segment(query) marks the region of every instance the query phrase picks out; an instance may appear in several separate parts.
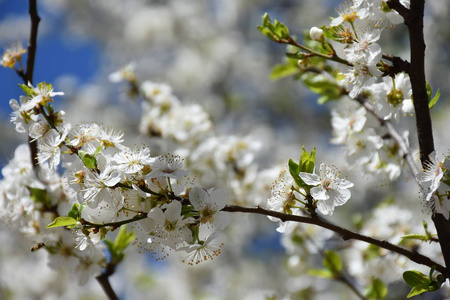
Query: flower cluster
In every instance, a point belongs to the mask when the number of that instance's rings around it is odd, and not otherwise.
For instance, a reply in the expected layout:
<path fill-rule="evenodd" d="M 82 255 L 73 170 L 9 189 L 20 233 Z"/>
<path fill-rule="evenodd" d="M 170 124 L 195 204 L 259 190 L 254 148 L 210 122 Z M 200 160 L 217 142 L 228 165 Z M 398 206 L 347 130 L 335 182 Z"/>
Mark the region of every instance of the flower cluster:
<path fill-rule="evenodd" d="M 271 210 L 288 214 L 294 214 L 299 215 L 301 211 L 312 215 L 316 214 L 315 209 L 325 215 L 332 215 L 335 207 L 344 205 L 351 198 L 351 192 L 347 189 L 352 188 L 354 184 L 345 179 L 338 178 L 339 174 L 335 168 L 323 163 L 320 164 L 318 175 L 314 173 L 315 157 L 315 149 L 310 154 L 303 149 L 299 164 L 292 161 L 289 162 L 289 170 L 290 176 L 287 175 L 285 170 L 281 171 L 279 178 L 272 187 L 271 196 L 268 200 L 268 205 Z M 278 230 L 284 232 L 288 224 L 282 224 Z M 273 221 L 277 221 L 277 218 L 269 218 Z"/>
<path fill-rule="evenodd" d="M 363 168 L 366 174 L 372 174 L 377 176 L 380 180 L 385 182 L 394 180 L 400 176 L 402 167 L 404 163 L 402 156 L 403 154 L 398 145 L 386 131 L 384 127 L 367 115 L 367 111 L 356 102 L 344 98 L 332 111 L 332 117 L 331 121 L 333 129 L 334 136 L 331 140 L 332 143 L 345 146 L 347 160 L 351 166 L 359 166 Z M 404 143 L 407 144 L 408 131 L 403 132 Z"/>
<path fill-rule="evenodd" d="M 54 92 L 51 84 L 41 83 L 36 87 L 21 85 L 27 96 L 21 96 L 20 104 L 14 99 L 10 103 L 14 111 L 11 120 L 16 126 L 17 132 L 28 132 L 38 143 L 37 159 L 43 174 L 35 174 L 31 162 L 22 157 L 31 157 L 26 146 L 18 147 L 17 158 L 1 171 L 8 181 L 1 181 L 6 193 L 1 205 L 6 208 L 3 219 L 30 225 L 20 229 L 32 231 L 36 222 L 52 223 L 48 227 L 69 226 L 72 231 L 58 231 L 54 229 L 40 232 L 50 253 L 78 262 L 73 268 L 89 271 L 80 275 L 80 282 L 85 283 L 91 274 L 98 274 L 106 262 L 101 241 L 120 224 L 133 223 L 137 231 L 134 243 L 151 252 L 158 258 L 164 258 L 170 250 L 184 250 L 199 261 L 210 259 L 212 256 L 199 256 L 194 253 L 207 251 L 214 237 L 231 222 L 228 214 L 221 211 L 229 199 L 225 192 L 215 189 L 204 190 L 198 187 L 180 185 L 181 181 L 188 173 L 180 156 L 174 155 L 151 156 L 150 148 L 143 146 L 129 148 L 123 144 L 123 133 L 92 123 L 85 123 L 73 126 L 64 119 L 64 112 L 55 112 L 51 104 L 53 97 L 64 93 Z M 165 101 L 162 94 L 153 89 L 153 96 L 159 104 Z M 61 177 L 58 172 L 62 166 L 64 173 Z M 67 218 L 62 216 L 69 209 Z M 51 266 L 58 266 L 57 259 Z"/>

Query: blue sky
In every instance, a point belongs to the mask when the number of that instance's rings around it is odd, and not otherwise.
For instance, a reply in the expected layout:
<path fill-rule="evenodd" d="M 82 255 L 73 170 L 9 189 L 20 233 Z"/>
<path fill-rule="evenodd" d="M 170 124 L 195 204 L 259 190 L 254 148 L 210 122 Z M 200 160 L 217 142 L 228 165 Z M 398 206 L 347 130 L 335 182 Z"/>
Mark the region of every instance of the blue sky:
<path fill-rule="evenodd" d="M 73 38 L 70 40 L 61 28 L 64 28 L 65 16 L 59 16 L 45 11 L 38 1 L 38 12 L 41 17 L 41 24 L 47 23 L 48 31 L 43 35 L 38 33 L 38 46 L 37 50 L 34 77 L 34 83 L 42 81 L 53 82 L 58 77 L 62 75 L 69 74 L 76 77 L 79 83 L 84 83 L 89 81 L 95 74 L 100 62 L 100 55 L 98 49 L 94 41 L 80 41 Z M 18 98 L 22 93 L 18 85 L 22 81 L 12 69 L 0 68 L 0 93 L 1 97 L 0 106 L 0 111 L 8 114 L 10 109 L 8 103 L 11 98 Z M 0 23 L 6 19 L 21 16 L 28 16 L 28 1 L 22 0 L 0 0 Z M 3 49 L 12 41 L 1 41 L 0 44 L 3 54 Z M 27 47 L 27 40 L 23 40 L 23 46 Z"/>

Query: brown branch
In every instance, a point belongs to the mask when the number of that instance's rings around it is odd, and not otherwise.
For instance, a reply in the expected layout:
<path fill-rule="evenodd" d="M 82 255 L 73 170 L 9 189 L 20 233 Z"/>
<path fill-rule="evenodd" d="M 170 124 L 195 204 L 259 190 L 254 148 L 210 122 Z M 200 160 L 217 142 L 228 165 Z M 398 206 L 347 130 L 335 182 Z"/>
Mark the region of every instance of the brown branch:
<path fill-rule="evenodd" d="M 418 138 L 420 150 L 420 157 L 423 167 L 428 160 L 429 154 L 434 151 L 434 146 L 432 124 L 428 102 L 428 97 L 426 89 L 425 64 L 425 51 L 426 47 L 424 39 L 423 27 L 424 27 L 423 21 L 425 4 L 425 0 L 411 0 L 411 7 L 407 16 L 404 16 L 406 25 L 408 28 L 410 41 L 411 57 L 411 68 L 409 73 L 412 86 Z M 441 214 L 435 213 L 432 218 L 437 231 L 442 252 L 447 267 L 450 266 L 450 220 L 448 220 Z"/>
<path fill-rule="evenodd" d="M 37 41 L 38 27 L 40 20 L 40 18 L 37 12 L 37 0 L 29 0 L 29 12 L 31 24 L 30 27 L 30 36 L 28 44 L 27 52 L 26 73 L 18 72 L 19 76 L 21 76 L 25 84 L 31 83 L 33 82 L 33 78 L 35 59 L 37 45 Z M 37 154 L 38 153 L 37 146 L 37 141 L 30 141 L 33 139 L 31 137 L 27 137 L 29 142 L 31 159 L 33 166 L 36 172 L 38 167 L 38 163 Z"/>
<path fill-rule="evenodd" d="M 410 70 L 410 66 L 411 64 L 407 61 L 399 57 L 386 54 L 382 54 L 382 58 L 391 62 L 393 66 L 389 66 L 388 71 L 387 69 L 387 74 L 392 77 L 399 73 L 404 72 L 409 74 Z"/>
<path fill-rule="evenodd" d="M 411 82 L 413 94 L 417 128 L 421 162 L 424 164 L 428 159 L 429 154 L 434 151 L 434 147 L 432 125 L 428 104 L 428 97 L 426 88 L 425 69 L 425 46 L 423 30 L 424 0 L 413 0 L 411 3 L 410 18 L 404 21 L 409 31 L 411 58 L 411 66 L 409 74 Z"/>
<path fill-rule="evenodd" d="M 399 0 L 388 0 L 386 3 L 388 4 L 389 8 L 396 10 L 404 19 L 406 23 L 406 20 L 409 20 L 410 16 L 410 10 L 401 4 Z"/>
<path fill-rule="evenodd" d="M 96 277 L 96 279 L 99 283 L 107 296 L 111 300 L 119 300 L 109 281 L 109 277 L 114 274 L 115 270 L 115 266 L 110 264 L 108 264 L 108 265 L 104 272 L 100 275 Z"/>
<path fill-rule="evenodd" d="M 433 268 L 443 274 L 446 278 L 450 278 L 450 272 L 445 267 L 425 256 L 421 254 L 393 244 L 387 241 L 374 238 L 357 233 L 333 224 L 319 218 L 314 218 L 286 214 L 265 209 L 261 207 L 245 207 L 233 205 L 227 205 L 222 211 L 260 214 L 277 218 L 284 222 L 289 221 L 316 225 L 330 230 L 342 236 L 343 240 L 357 240 L 372 244 L 409 258 L 413 262 Z"/>
<path fill-rule="evenodd" d="M 26 85 L 29 82 L 33 83 L 33 76 L 36 50 L 37 46 L 37 41 L 38 25 L 40 21 L 40 18 L 37 12 L 37 0 L 29 0 L 29 11 L 31 23 L 30 30 L 30 36 L 28 45 L 26 71 L 24 80 Z"/>

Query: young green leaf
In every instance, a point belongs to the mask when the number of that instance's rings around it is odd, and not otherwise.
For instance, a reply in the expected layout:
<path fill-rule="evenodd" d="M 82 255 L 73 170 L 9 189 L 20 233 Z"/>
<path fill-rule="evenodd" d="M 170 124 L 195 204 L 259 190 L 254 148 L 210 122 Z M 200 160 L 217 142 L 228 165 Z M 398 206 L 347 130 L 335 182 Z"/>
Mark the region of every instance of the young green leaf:
<path fill-rule="evenodd" d="M 96 169 L 97 167 L 97 162 L 95 157 L 89 154 L 85 151 L 79 151 L 78 154 L 79 156 L 82 160 L 85 166 L 90 169 Z"/>
<path fill-rule="evenodd" d="M 322 278 L 331 279 L 333 278 L 333 274 L 330 270 L 326 269 L 309 269 L 307 272 L 308 275 Z"/>
<path fill-rule="evenodd" d="M 410 270 L 412 271 L 405 271 L 403 274 L 403 278 L 406 283 L 411 287 L 414 287 L 423 283 L 427 283 L 427 285 L 430 281 L 429 277 L 422 273 L 418 271 Z"/>
<path fill-rule="evenodd" d="M 81 213 L 82 209 L 84 208 L 77 203 L 74 203 L 70 209 L 67 214 L 67 216 L 72 218 L 76 220 L 79 220 L 81 217 Z"/>
<path fill-rule="evenodd" d="M 428 284 L 424 283 L 422 283 L 412 288 L 410 292 L 407 296 L 407 298 L 411 298 L 412 297 L 423 293 L 428 291 Z"/>
<path fill-rule="evenodd" d="M 429 103 L 429 109 L 433 108 L 435 104 L 436 104 L 440 97 L 440 89 L 438 89 L 435 95 L 431 100 Z"/>
<path fill-rule="evenodd" d="M 51 199 L 48 193 L 45 189 L 34 188 L 32 187 L 28 187 L 28 189 L 30 193 L 30 198 L 36 203 L 41 203 L 45 205 L 50 205 L 51 203 Z"/>
<path fill-rule="evenodd" d="M 400 238 L 405 239 L 411 239 L 424 241 L 428 241 L 429 239 L 430 238 L 424 235 L 416 234 L 407 234 L 409 235 L 405 235 Z"/>
<path fill-rule="evenodd" d="M 114 242 L 108 239 L 105 239 L 105 242 L 109 251 L 110 251 L 112 257 L 110 262 L 114 265 L 116 265 L 123 260 L 125 256 L 124 251 L 128 246 L 135 238 L 134 232 L 127 232 L 126 225 L 122 225 L 114 241 Z"/>
<path fill-rule="evenodd" d="M 385 298 L 388 292 L 388 290 L 384 283 L 379 279 L 377 278 L 372 278 L 372 281 L 370 285 L 364 292 L 365 296 L 369 299 L 374 300 L 386 299 Z"/>
<path fill-rule="evenodd" d="M 279 64 L 273 67 L 270 77 L 271 80 L 276 80 L 293 75 L 299 72 L 300 71 L 298 65 L 287 62 L 288 63 L 283 64 Z"/>
<path fill-rule="evenodd" d="M 300 172 L 299 165 L 295 163 L 291 158 L 288 163 L 289 169 L 289 171 L 296 184 L 300 187 L 302 187 L 306 186 L 306 185 L 299 175 Z"/>
<path fill-rule="evenodd" d="M 315 164 L 315 152 L 316 150 L 314 146 L 313 150 L 309 153 L 305 150 L 305 146 L 303 146 L 302 149 L 302 153 L 300 158 L 299 171 L 300 172 L 302 172 L 313 173 Z"/>
<path fill-rule="evenodd" d="M 268 28 L 263 26 L 257 26 L 257 28 L 263 35 L 272 40 L 277 42 L 279 41 L 279 37 L 275 34 Z"/>
<path fill-rule="evenodd" d="M 321 95 L 318 101 L 320 105 L 329 101 L 339 99 L 342 95 L 342 89 L 333 78 L 328 77 L 321 74 L 314 74 L 310 72 L 302 74 L 300 78 L 305 85 L 313 92 Z"/>
<path fill-rule="evenodd" d="M 35 96 L 33 95 L 34 93 L 33 89 L 28 86 L 24 84 L 19 84 L 19 87 L 24 91 L 27 96 L 31 97 Z"/>
<path fill-rule="evenodd" d="M 74 218 L 66 216 L 60 216 L 62 217 L 57 217 L 53 222 L 46 226 L 46 228 L 51 228 L 55 227 L 68 226 L 75 225 L 77 222 Z"/>
<path fill-rule="evenodd" d="M 326 250 L 325 252 L 324 263 L 325 268 L 329 270 L 331 272 L 336 276 L 339 274 L 342 269 L 343 265 L 342 266 L 342 261 L 338 253 L 334 251 L 330 250 Z"/>

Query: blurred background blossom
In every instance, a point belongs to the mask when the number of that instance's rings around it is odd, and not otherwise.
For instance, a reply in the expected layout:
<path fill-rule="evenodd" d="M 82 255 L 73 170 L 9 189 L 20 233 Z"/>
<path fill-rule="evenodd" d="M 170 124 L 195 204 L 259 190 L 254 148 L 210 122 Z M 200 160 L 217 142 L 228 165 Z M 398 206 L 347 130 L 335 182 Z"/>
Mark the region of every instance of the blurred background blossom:
<path fill-rule="evenodd" d="M 301 145 L 318 148 L 317 161 L 334 163 L 355 186 L 350 204 L 337 211 L 330 220 L 357 230 L 358 220 L 367 220 L 369 233 L 391 238 L 421 230 L 421 219 L 414 219 L 407 208 L 420 212 L 421 206 L 409 175 L 386 187 L 373 178 L 363 178 L 359 169 L 346 170 L 345 151 L 331 144 L 330 108 L 335 104 L 321 106 L 315 103 L 317 97 L 291 78 L 271 82 L 269 78 L 272 66 L 283 61 L 284 48 L 263 37 L 256 28 L 265 12 L 286 24 L 300 36 L 306 30 L 329 23 L 328 16 L 335 16 L 336 1 L 328 0 L 277 1 L 259 0 L 166 0 L 119 0 L 77 1 L 44 0 L 37 2 L 41 19 L 34 80 L 52 82 L 57 91 L 63 91 L 66 96 L 56 99 L 55 107 L 66 110 L 68 120 L 75 124 L 94 121 L 126 131 L 126 144 L 147 144 L 152 150 L 152 156 L 177 149 L 140 132 L 141 105 L 127 94 L 127 85 L 109 82 L 108 76 L 133 61 L 138 80 L 169 84 L 176 99 L 185 105 L 199 104 L 211 119 L 218 139 L 210 138 L 205 146 L 191 149 L 190 155 L 206 160 L 188 166 L 194 174 L 203 175 L 204 184 L 215 187 L 230 185 L 238 203 L 263 206 L 270 195 L 270 188 L 289 158 L 297 159 L 301 152 Z M 348 248 L 348 264 L 367 246 L 353 243 L 353 249 L 325 230 L 304 225 L 292 226 L 282 238 L 275 230 L 276 225 L 263 216 L 234 214 L 232 223 L 221 238 L 225 244 L 221 255 L 213 260 L 193 267 L 181 263 L 182 256 L 175 255 L 162 262 L 154 262 L 148 254 L 128 249 L 128 257 L 111 280 L 114 287 L 123 299 L 260 299 L 273 296 L 283 299 L 336 299 L 336 293 L 345 300 L 356 296 L 339 283 L 307 276 L 306 269 L 320 267 L 323 249 Z M 46 250 L 29 251 L 36 244 L 20 238 L 19 230 L 1 226 L 0 234 L 3 245 L 0 249 L 0 299 L 101 299 L 106 298 L 97 283 L 91 279 L 85 288 L 80 289 L 73 274 L 49 269 Z M 443 96 L 434 111 L 436 148 L 448 149 L 448 134 L 444 129 L 449 108 L 446 100 L 449 90 L 447 70 L 449 63 L 448 44 L 450 40 L 450 27 L 436 24 L 447 24 L 450 2 L 443 0 L 428 2 L 425 24 L 428 80 L 434 89 L 440 88 Z M 17 135 L 9 121 L 10 109 L 8 103 L 11 98 L 18 99 L 22 92 L 18 86 L 21 79 L 8 68 L 0 70 L 0 115 L 0 161 L 3 168 L 13 156 L 14 149 L 27 138 Z M 0 0 L 0 44 L 4 48 L 17 39 L 26 45 L 29 33 L 27 1 Z M 246 174 L 242 179 L 219 177 L 208 173 L 207 157 L 201 150 L 205 148 L 214 150 L 213 160 L 234 152 Z M 380 43 L 384 51 L 407 59 L 408 45 L 403 25 L 386 30 Z M 353 261 L 349 266 L 349 273 L 359 279 L 357 283 L 362 287 L 371 274 Z M 388 210 L 380 203 L 394 190 L 397 202 L 404 206 Z M 386 267 L 385 272 L 399 271 L 394 263 Z M 412 225 L 407 228 L 397 228 L 398 223 L 407 221 Z M 244 152 L 238 152 L 242 140 L 248 145 Z M 251 182 L 252 190 L 245 190 L 245 180 Z M 411 127 L 414 123 L 411 119 L 400 126 Z M 224 170 L 225 166 L 217 165 L 214 170 Z M 414 148 L 416 143 L 413 135 L 411 144 Z M 374 220 L 369 215 L 375 209 Z M 406 211 L 397 215 L 391 211 Z M 389 280 L 385 284 L 400 284 Z M 301 236 L 304 240 L 299 242 L 296 236 Z"/>

